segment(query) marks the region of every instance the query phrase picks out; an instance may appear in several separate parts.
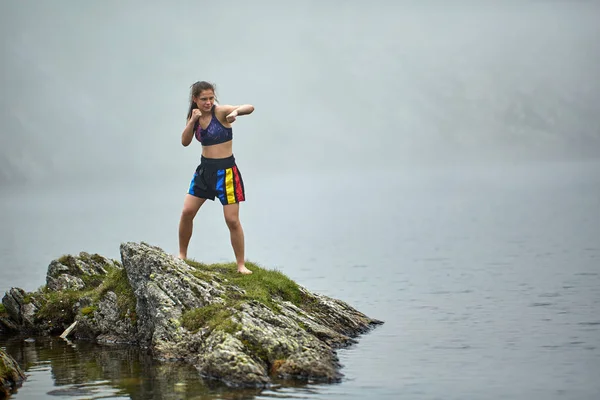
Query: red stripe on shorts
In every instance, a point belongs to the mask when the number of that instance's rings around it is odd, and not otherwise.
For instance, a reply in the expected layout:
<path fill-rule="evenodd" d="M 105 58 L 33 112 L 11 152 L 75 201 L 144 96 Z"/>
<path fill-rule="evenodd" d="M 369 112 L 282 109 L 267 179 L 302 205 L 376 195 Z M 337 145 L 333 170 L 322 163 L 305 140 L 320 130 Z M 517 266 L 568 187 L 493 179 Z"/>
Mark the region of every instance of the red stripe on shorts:
<path fill-rule="evenodd" d="M 237 166 L 233 166 L 234 180 L 235 193 L 238 200 L 239 201 L 244 201 L 244 196 L 241 183 L 240 178 L 238 171 Z"/>

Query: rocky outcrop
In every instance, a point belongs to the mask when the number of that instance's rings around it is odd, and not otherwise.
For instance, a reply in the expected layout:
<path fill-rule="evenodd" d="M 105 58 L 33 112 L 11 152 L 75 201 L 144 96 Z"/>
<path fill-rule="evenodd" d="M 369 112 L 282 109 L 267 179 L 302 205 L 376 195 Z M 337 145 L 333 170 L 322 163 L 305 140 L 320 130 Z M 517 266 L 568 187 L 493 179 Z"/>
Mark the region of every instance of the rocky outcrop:
<path fill-rule="evenodd" d="M 356 337 L 383 322 L 368 317 L 342 301 L 308 291 L 277 271 L 268 270 L 251 263 L 247 264 L 253 275 L 238 275 L 233 264 L 204 265 L 190 260 L 180 260 L 149 244 L 128 242 L 120 246 L 121 262 L 81 252 L 78 256 L 65 256 L 50 263 L 45 287 L 31 293 L 15 288 L 10 289 L 2 300 L 6 313 L 0 324 L 4 330 L 46 335 L 62 332 L 70 326 L 72 339 L 85 339 L 103 343 L 128 343 L 148 349 L 155 358 L 163 360 L 183 360 L 194 365 L 202 376 L 223 381 L 232 386 L 265 386 L 272 378 L 337 382 L 342 376 L 336 350 L 356 342 Z"/>
<path fill-rule="evenodd" d="M 32 304 L 25 301 L 26 294 L 24 290 L 19 288 L 11 288 L 6 294 L 2 300 L 2 303 L 9 318 L 16 324 L 28 328 L 33 327 L 34 323 L 33 319 L 37 308 Z"/>
<path fill-rule="evenodd" d="M 19 332 L 27 334 L 51 334 L 62 333 L 76 318 L 79 313 L 87 314 L 91 309 L 85 307 L 102 305 L 104 298 L 116 283 L 122 268 L 119 262 L 96 254 L 91 255 L 82 251 L 78 256 L 66 255 L 52 261 L 48 268 L 46 279 L 46 285 L 34 292 L 26 293 L 22 288 L 11 288 L 2 299 L 2 304 L 5 314 L 0 313 L 0 330 L 7 332 Z M 105 330 L 112 332 L 115 327 L 111 327 Z"/>
<path fill-rule="evenodd" d="M 90 286 L 97 286 L 103 279 L 110 268 L 115 268 L 117 265 L 115 261 L 108 259 L 97 254 L 91 255 L 85 252 L 81 252 L 78 256 L 65 255 L 57 260 L 53 260 L 49 265 L 46 280 L 46 287 L 50 290 L 54 291 L 69 290 L 80 290 Z"/>
<path fill-rule="evenodd" d="M 0 348 L 0 399 L 6 398 L 18 388 L 26 378 L 24 373 L 16 361 L 11 356 L 7 354 Z"/>

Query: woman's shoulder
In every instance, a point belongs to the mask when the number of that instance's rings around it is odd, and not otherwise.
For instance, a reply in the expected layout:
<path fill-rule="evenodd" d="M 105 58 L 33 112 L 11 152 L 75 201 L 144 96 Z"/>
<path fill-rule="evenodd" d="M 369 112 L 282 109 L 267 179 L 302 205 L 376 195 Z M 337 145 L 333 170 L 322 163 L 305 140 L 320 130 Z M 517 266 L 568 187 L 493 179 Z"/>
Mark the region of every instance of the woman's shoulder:
<path fill-rule="evenodd" d="M 213 109 L 215 113 L 219 113 L 223 115 L 226 115 L 230 113 L 237 108 L 236 107 L 235 105 L 223 104 L 223 105 L 215 103 L 213 107 Z"/>

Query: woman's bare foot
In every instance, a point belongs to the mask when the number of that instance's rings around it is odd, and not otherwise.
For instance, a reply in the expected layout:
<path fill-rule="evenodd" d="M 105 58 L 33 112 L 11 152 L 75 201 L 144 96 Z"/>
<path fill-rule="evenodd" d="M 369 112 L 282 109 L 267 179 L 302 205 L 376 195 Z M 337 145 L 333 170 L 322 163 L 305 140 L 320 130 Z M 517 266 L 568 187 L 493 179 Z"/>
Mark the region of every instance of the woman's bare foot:
<path fill-rule="evenodd" d="M 241 265 L 243 266 L 238 266 L 238 272 L 242 274 L 252 274 L 252 271 L 251 271 L 244 266 L 246 265 Z"/>

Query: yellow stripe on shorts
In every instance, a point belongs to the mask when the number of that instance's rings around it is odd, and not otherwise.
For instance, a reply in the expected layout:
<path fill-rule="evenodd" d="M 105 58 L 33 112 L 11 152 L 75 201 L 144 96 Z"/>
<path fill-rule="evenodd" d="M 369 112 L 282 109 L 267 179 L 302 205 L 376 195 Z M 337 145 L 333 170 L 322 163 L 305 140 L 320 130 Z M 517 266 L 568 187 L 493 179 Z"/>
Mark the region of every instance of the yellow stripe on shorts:
<path fill-rule="evenodd" d="M 227 198 L 227 204 L 231 204 L 235 203 L 235 197 L 233 179 L 233 173 L 232 168 L 227 168 L 226 170 L 225 185 L 225 191 Z"/>

